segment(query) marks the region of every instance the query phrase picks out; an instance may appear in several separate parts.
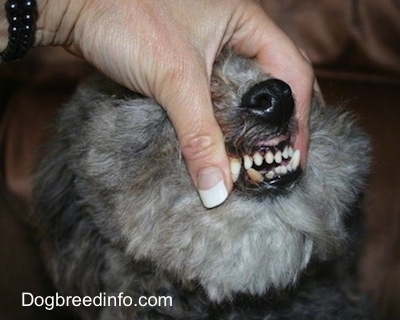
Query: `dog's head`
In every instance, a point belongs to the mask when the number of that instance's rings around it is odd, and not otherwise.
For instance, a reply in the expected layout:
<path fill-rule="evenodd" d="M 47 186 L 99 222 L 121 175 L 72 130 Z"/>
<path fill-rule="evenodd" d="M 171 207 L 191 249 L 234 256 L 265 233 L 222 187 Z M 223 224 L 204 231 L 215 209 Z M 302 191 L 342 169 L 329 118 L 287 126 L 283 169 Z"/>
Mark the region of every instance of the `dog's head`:
<path fill-rule="evenodd" d="M 369 143 L 367 138 L 355 125 L 349 114 L 335 108 L 321 108 L 314 98 L 310 122 L 310 147 L 305 168 L 300 165 L 301 154 L 293 147 L 298 128 L 294 114 L 295 102 L 288 84 L 264 74 L 252 61 L 225 52 L 214 66 L 211 88 L 216 117 L 225 135 L 226 147 L 230 157 L 235 188 L 225 203 L 213 209 L 203 208 L 183 162 L 174 130 L 163 109 L 152 99 L 132 94 L 104 78 L 95 79 L 76 94 L 62 114 L 58 125 L 59 135 L 52 152 L 44 162 L 36 184 L 37 202 L 45 206 L 38 211 L 54 220 L 53 230 L 62 229 L 73 214 L 75 221 L 89 220 L 106 242 L 112 243 L 132 260 L 145 260 L 185 281 L 199 282 L 212 299 L 220 300 L 239 292 L 260 294 L 272 287 L 281 288 L 294 282 L 312 259 L 325 259 L 340 251 L 346 237 L 344 218 L 357 199 L 368 170 Z M 60 207 L 60 193 L 65 195 L 65 204 L 75 199 L 76 210 Z M 67 176 L 69 183 L 61 186 Z"/>
<path fill-rule="evenodd" d="M 212 91 L 216 117 L 224 133 L 227 151 L 230 157 L 230 161 L 232 177 L 236 187 L 246 195 L 272 196 L 289 191 L 302 172 L 300 165 L 300 150 L 294 150 L 293 141 L 296 134 L 297 126 L 294 116 L 294 108 L 295 104 L 291 89 L 285 82 L 269 77 L 257 68 L 250 66 L 249 60 L 239 60 L 242 65 L 238 66 L 230 64 L 230 59 L 236 59 L 228 56 L 221 65 L 216 67 L 212 81 Z M 246 65 L 249 72 L 242 73 Z M 236 68 L 242 68 L 240 73 Z"/>
<path fill-rule="evenodd" d="M 212 96 L 216 118 L 224 134 L 226 147 L 230 160 L 234 189 L 230 199 L 218 208 L 209 211 L 209 215 L 224 216 L 213 221 L 217 223 L 227 222 L 226 231 L 219 229 L 223 234 L 217 242 L 224 243 L 228 238 L 239 244 L 225 244 L 225 249 L 234 252 L 222 254 L 230 264 L 212 263 L 214 269 L 210 278 L 203 282 L 210 296 L 217 299 L 236 291 L 259 293 L 269 287 L 281 288 L 295 281 L 311 260 L 322 260 L 331 258 L 342 252 L 347 236 L 345 221 L 358 197 L 369 167 L 369 145 L 367 137 L 355 124 L 354 116 L 340 108 L 325 107 L 317 94 L 313 98 L 310 123 L 311 138 L 307 164 L 302 168 L 300 151 L 295 146 L 298 124 L 295 115 L 295 99 L 288 84 L 265 73 L 252 61 L 225 51 L 215 65 L 211 85 Z M 236 273 L 241 277 L 239 270 L 246 274 L 243 280 L 227 280 Z M 358 153 L 360 161 L 354 159 L 353 153 Z M 223 278 L 219 287 L 215 284 Z M 222 278 L 212 279 L 217 274 Z M 246 254 L 251 261 L 246 262 Z"/>

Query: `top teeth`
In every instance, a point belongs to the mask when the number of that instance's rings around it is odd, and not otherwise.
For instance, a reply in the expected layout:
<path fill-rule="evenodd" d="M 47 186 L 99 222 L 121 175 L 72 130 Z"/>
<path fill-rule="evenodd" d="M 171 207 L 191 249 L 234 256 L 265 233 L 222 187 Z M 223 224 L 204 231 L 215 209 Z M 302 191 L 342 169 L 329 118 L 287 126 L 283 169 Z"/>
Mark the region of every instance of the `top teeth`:
<path fill-rule="evenodd" d="M 268 164 L 272 164 L 274 160 L 274 156 L 272 152 L 270 151 L 268 151 L 265 156 L 266 163 Z"/>
<path fill-rule="evenodd" d="M 299 166 L 301 157 L 300 150 L 293 151 L 292 146 L 287 145 L 281 150 L 274 148 L 269 150 L 265 150 L 265 154 L 259 151 L 255 151 L 253 155 L 246 154 L 239 158 L 233 157 L 229 157 L 231 174 L 233 182 L 235 182 L 239 179 L 243 165 L 245 171 L 252 169 L 253 165 L 257 167 L 261 167 L 262 176 L 266 175 L 265 171 L 271 170 L 267 172 L 268 179 L 272 174 L 283 175 L 296 170 Z M 251 170 L 251 178 L 255 178 L 255 173 Z M 272 168 L 266 165 L 271 165 L 276 166 Z M 265 166 L 263 167 L 264 160 L 265 162 Z M 259 176 L 256 180 L 258 181 Z"/>
<path fill-rule="evenodd" d="M 240 174 L 241 168 L 241 159 L 235 158 L 229 158 L 230 162 L 230 166 L 231 174 L 233 182 L 236 182 L 238 179 Z"/>
<path fill-rule="evenodd" d="M 300 150 L 296 150 L 293 154 L 292 158 L 290 162 L 290 164 L 294 171 L 295 170 L 296 170 L 300 163 L 300 159 L 301 155 L 300 154 Z"/>
<path fill-rule="evenodd" d="M 251 168 L 253 164 L 253 160 L 249 155 L 245 155 L 243 156 L 244 162 L 244 168 L 247 170 Z"/>
<path fill-rule="evenodd" d="M 274 158 L 276 163 L 280 164 L 282 161 L 282 152 L 278 150 L 276 153 Z"/>
<path fill-rule="evenodd" d="M 291 157 L 293 156 L 293 150 L 291 146 L 289 146 L 288 151 L 288 156 Z"/>
<path fill-rule="evenodd" d="M 256 166 L 261 166 L 263 162 L 263 160 L 264 160 L 262 155 L 258 152 L 257 152 L 253 155 L 253 159 Z"/>
<path fill-rule="evenodd" d="M 283 151 L 282 154 L 283 158 L 286 159 L 289 157 L 289 151 L 288 146 L 286 146 Z"/>
<path fill-rule="evenodd" d="M 265 177 L 270 180 L 275 176 L 282 176 L 296 170 L 299 166 L 301 157 L 300 150 L 293 151 L 291 147 L 286 146 L 282 151 L 276 150 L 275 154 L 270 150 L 267 151 L 264 156 L 260 152 L 256 151 L 253 156 L 247 155 L 243 155 L 243 158 L 229 157 L 230 163 L 230 169 L 233 182 L 237 182 L 240 176 L 242 168 L 242 161 L 245 170 L 247 171 L 248 176 L 253 182 L 260 183 Z M 272 168 L 270 167 L 262 167 L 261 172 L 252 167 L 254 163 L 257 167 L 261 167 L 264 161 L 270 165 L 275 162 L 276 166 Z M 266 173 L 262 170 L 270 170 Z M 289 159 L 286 161 L 282 159 Z"/>

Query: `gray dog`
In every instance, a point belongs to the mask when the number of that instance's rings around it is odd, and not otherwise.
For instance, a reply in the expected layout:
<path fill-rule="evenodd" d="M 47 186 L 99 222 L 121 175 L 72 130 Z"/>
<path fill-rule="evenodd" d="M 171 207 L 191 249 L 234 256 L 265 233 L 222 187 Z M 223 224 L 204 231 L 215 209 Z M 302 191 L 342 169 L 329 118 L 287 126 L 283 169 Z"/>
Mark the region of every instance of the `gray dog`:
<path fill-rule="evenodd" d="M 95 297 L 101 295 L 108 303 L 72 308 L 85 319 L 367 319 L 368 306 L 352 279 L 351 262 L 353 253 L 351 238 L 355 233 L 356 206 L 369 166 L 369 143 L 367 137 L 355 124 L 352 115 L 337 108 L 324 107 L 314 98 L 311 117 L 311 141 L 306 168 L 301 168 L 299 151 L 292 148 L 297 126 L 293 116 L 294 100 L 289 85 L 265 74 L 252 62 L 226 51 L 215 64 L 211 85 L 215 114 L 225 136 L 235 188 L 226 202 L 214 209 L 206 209 L 201 203 L 183 162 L 175 133 L 165 112 L 154 100 L 132 93 L 101 76 L 96 76 L 80 88 L 61 113 L 57 123 L 57 134 L 36 174 L 34 191 L 35 213 L 46 264 L 59 293 L 64 295 Z M 172 305 L 118 306 L 122 294 L 134 302 L 143 297 L 172 297 Z"/>

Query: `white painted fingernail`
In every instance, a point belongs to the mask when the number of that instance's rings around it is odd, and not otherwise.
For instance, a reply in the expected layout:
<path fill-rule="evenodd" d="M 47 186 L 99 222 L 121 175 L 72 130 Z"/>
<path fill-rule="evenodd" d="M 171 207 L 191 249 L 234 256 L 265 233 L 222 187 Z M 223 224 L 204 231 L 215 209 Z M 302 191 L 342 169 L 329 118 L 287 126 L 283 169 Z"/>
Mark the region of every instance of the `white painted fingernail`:
<path fill-rule="evenodd" d="M 213 208 L 223 203 L 227 199 L 228 195 L 227 189 L 224 182 L 222 174 L 218 168 L 206 168 L 201 171 L 198 177 L 198 190 L 200 198 L 203 204 L 207 208 Z"/>

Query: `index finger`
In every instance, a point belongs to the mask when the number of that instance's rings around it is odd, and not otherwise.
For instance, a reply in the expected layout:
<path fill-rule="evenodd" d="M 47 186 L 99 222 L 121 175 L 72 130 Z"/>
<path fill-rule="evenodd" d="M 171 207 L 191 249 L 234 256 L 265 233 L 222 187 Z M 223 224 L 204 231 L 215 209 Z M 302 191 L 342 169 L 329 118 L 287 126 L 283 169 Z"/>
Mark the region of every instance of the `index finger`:
<path fill-rule="evenodd" d="M 243 14 L 238 18 L 239 22 L 236 31 L 229 44 L 240 54 L 249 57 L 254 58 L 263 70 L 267 73 L 288 83 L 292 90 L 295 100 L 295 117 L 298 123 L 298 132 L 295 138 L 294 147 L 300 150 L 302 155 L 301 160 L 303 168 L 305 166 L 309 140 L 308 118 L 309 118 L 315 79 L 312 67 L 309 60 L 299 49 L 294 43 L 268 16 L 261 7 L 255 6 L 253 11 L 249 17 L 247 11 L 243 11 Z"/>

